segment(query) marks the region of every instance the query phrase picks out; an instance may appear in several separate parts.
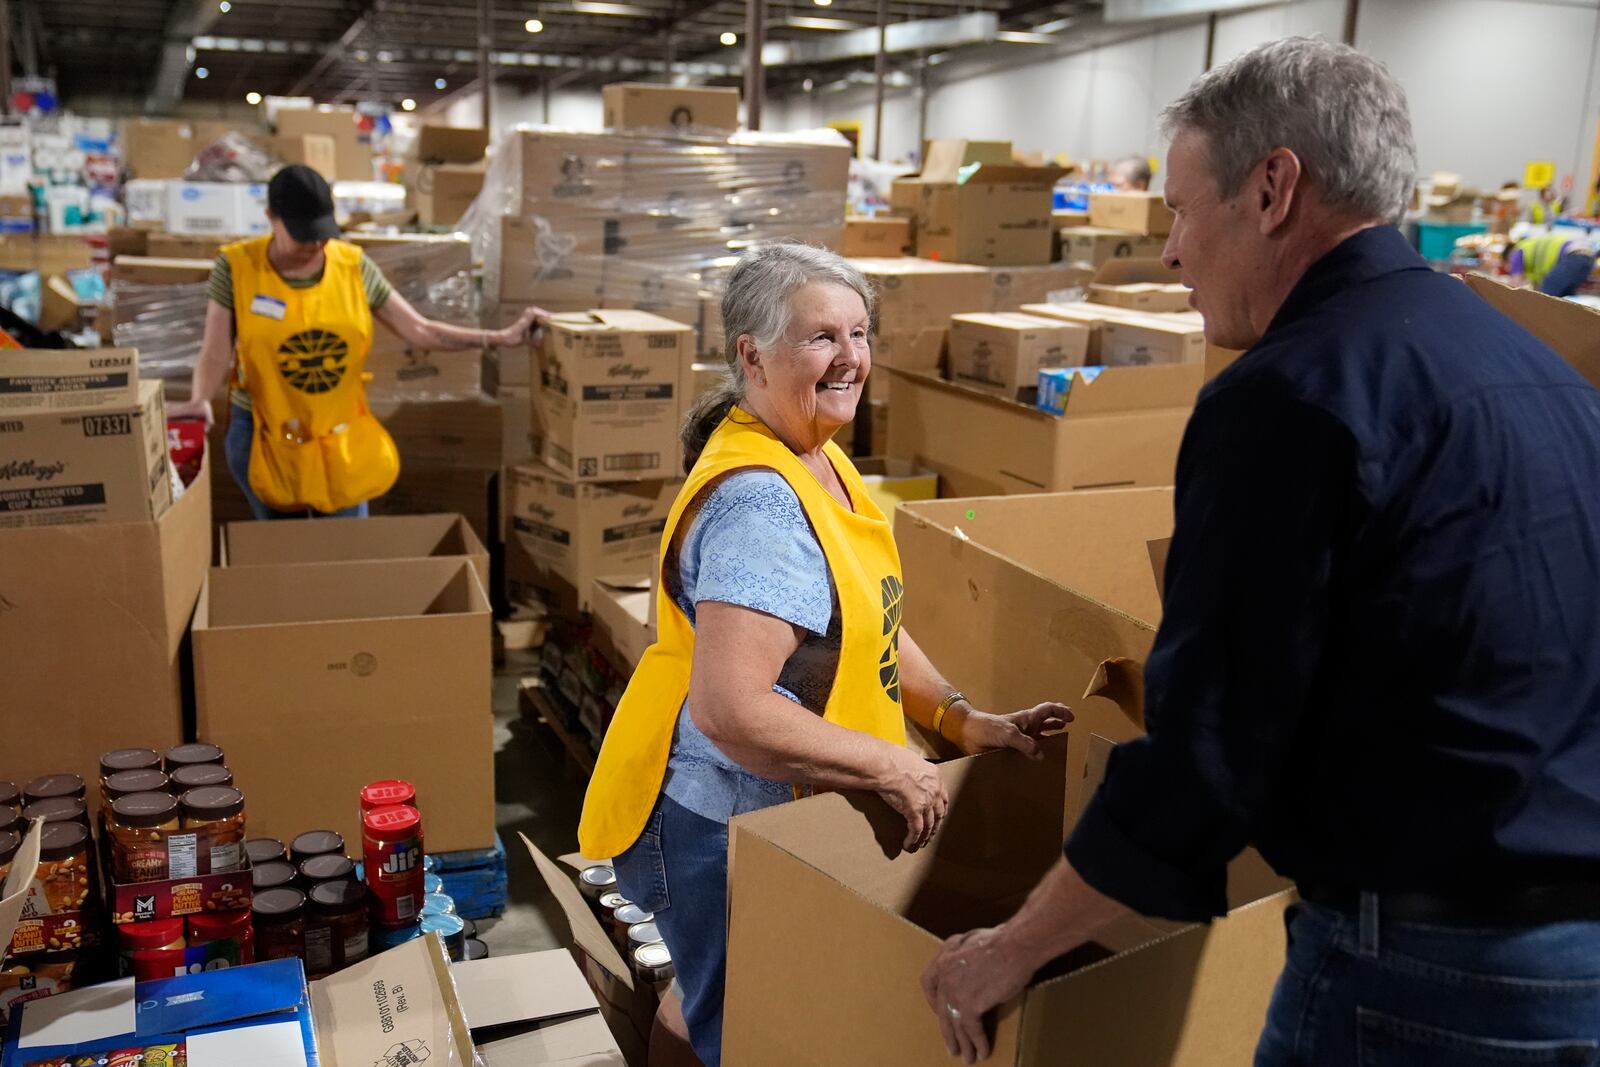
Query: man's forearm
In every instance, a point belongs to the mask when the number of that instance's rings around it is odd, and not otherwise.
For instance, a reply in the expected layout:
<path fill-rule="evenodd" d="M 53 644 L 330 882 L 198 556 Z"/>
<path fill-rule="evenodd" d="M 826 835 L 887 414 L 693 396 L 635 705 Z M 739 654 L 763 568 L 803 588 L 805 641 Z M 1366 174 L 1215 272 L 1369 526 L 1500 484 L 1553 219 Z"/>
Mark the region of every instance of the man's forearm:
<path fill-rule="evenodd" d="M 1131 909 L 1097 891 L 1080 877 L 1063 856 L 1038 884 L 1015 915 L 1001 927 L 1011 951 L 1028 962 L 1033 970 L 1093 939 L 1097 933 L 1131 913 Z"/>

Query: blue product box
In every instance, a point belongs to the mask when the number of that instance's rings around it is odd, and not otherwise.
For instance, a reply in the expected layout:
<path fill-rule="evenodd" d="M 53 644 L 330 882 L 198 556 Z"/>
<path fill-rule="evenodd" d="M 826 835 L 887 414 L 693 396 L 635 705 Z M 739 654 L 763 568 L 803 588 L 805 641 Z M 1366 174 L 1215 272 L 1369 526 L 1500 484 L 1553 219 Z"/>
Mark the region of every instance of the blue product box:
<path fill-rule="evenodd" d="M 1105 368 L 1095 367 L 1043 368 L 1039 373 L 1036 405 L 1040 410 L 1059 416 L 1065 415 L 1067 399 L 1074 384 L 1080 382 L 1086 385 L 1093 382 Z"/>

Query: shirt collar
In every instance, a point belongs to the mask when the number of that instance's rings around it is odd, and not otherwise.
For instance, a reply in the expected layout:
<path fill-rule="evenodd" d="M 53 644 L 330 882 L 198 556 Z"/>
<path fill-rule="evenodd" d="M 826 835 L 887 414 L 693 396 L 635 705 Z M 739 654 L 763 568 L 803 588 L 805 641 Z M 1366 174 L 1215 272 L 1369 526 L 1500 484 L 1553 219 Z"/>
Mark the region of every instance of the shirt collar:
<path fill-rule="evenodd" d="M 1309 314 L 1320 305 L 1341 291 L 1383 275 L 1411 269 L 1431 269 L 1397 228 L 1389 225 L 1380 225 L 1361 230 L 1346 239 L 1308 268 L 1274 316 L 1268 334 Z"/>

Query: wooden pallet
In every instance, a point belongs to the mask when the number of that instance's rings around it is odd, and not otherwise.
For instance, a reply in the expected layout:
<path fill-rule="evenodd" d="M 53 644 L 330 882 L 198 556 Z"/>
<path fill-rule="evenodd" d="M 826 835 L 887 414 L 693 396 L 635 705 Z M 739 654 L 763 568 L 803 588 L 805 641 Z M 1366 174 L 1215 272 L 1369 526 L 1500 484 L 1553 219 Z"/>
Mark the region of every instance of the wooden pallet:
<path fill-rule="evenodd" d="M 582 737 L 567 729 L 564 718 L 552 702 L 542 679 L 537 676 L 528 676 L 521 679 L 519 686 L 519 704 L 525 716 L 539 720 L 551 729 L 566 750 L 570 759 L 587 775 L 592 775 L 596 764 L 595 756 L 586 737 Z"/>

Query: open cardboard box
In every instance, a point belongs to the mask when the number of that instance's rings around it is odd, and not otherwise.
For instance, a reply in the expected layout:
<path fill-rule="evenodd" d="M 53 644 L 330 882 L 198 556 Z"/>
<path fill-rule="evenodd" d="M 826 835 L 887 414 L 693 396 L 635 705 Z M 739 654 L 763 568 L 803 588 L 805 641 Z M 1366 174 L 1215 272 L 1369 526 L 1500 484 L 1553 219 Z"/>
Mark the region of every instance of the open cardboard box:
<path fill-rule="evenodd" d="M 455 963 L 450 970 L 479 1054 L 486 1067 L 526 1067 L 542 1065 L 565 1067 L 623 1067 L 626 1063 L 600 1011 L 598 1003 L 569 951 L 557 949 Z"/>
<path fill-rule="evenodd" d="M 432 1067 L 471 1067 L 475 1053 L 442 942 L 434 933 L 307 985 L 300 960 L 285 959 L 137 984 L 132 979 L 84 988 L 27 1004 L 13 1016 L 6 1041 L 3 1067 L 13 1067 L 56 1056 L 183 1042 L 190 1067 L 310 1067 L 389 1067 L 426 1062 Z"/>
<path fill-rule="evenodd" d="M 918 981 L 945 937 L 1007 919 L 1060 856 L 1066 738 L 1056 739 L 1041 762 L 1004 751 L 940 765 L 951 806 L 932 847 L 912 855 L 899 851 L 904 822 L 874 794 L 828 793 L 736 818 L 730 825 L 730 932 L 723 1055 L 729 1064 L 933 1067 L 951 1062 Z M 1229 917 L 1205 927 L 1131 918 L 1042 970 L 1020 996 L 999 1008 L 993 1028 L 995 1064 L 1181 1064 L 1185 1067 L 1233 1067 L 1250 1059 L 1283 958 L 1282 913 L 1293 894 L 1249 853 L 1231 871 Z"/>
<path fill-rule="evenodd" d="M 365 519 L 308 519 L 229 523 L 225 526 L 221 550 L 223 566 L 240 566 L 434 558 L 465 558 L 471 562 L 484 589 L 491 589 L 488 551 L 463 517 L 456 513 L 400 516 L 376 516 Z"/>
<path fill-rule="evenodd" d="M 1142 259 L 1113 259 L 1098 268 L 1088 288 L 1089 302 L 1146 313 L 1182 313 L 1190 310 L 1190 290 L 1180 283 L 1178 272 L 1167 267 L 1158 258 Z"/>
<path fill-rule="evenodd" d="M 1512 288 L 1484 276 L 1468 275 L 1465 283 L 1498 311 L 1512 319 L 1560 355 L 1592 385 L 1600 389 L 1600 313 L 1585 305 L 1544 295 L 1533 290 Z"/>
<path fill-rule="evenodd" d="M 894 383 L 894 411 L 889 427 L 888 454 L 937 473 L 947 496 L 975 496 L 1046 492 L 1114 486 L 1157 486 L 1173 484 L 1178 448 L 1205 374 L 1203 363 L 1105 368 L 1088 388 L 1074 389 L 1060 417 L 956 382 L 894 367 L 887 368 Z"/>

